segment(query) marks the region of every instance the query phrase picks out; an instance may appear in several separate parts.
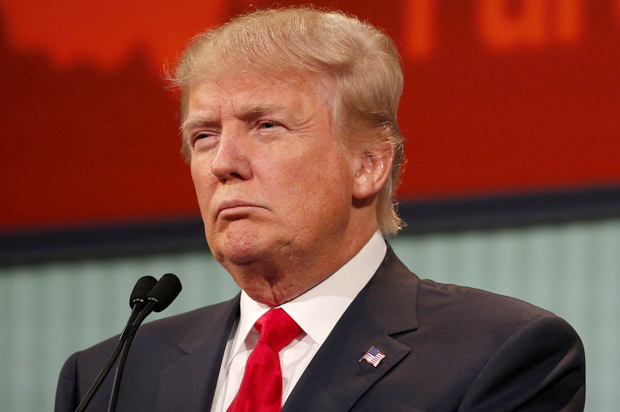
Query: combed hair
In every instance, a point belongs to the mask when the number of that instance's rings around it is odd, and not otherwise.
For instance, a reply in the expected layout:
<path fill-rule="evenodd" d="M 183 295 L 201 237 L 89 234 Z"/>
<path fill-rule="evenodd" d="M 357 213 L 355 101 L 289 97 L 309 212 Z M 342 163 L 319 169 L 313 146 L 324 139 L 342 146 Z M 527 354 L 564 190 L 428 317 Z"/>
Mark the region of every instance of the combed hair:
<path fill-rule="evenodd" d="M 395 192 L 400 179 L 404 153 L 403 138 L 397 123 L 397 110 L 403 86 L 403 79 L 399 55 L 393 42 L 388 36 L 373 26 L 358 19 L 338 12 L 324 11 L 307 7 L 267 9 L 240 16 L 216 28 L 196 37 L 190 46 L 180 57 L 173 80 L 181 89 L 182 96 L 181 105 L 183 122 L 186 116 L 189 90 L 197 79 L 215 75 L 231 67 L 244 68 L 254 72 L 281 75 L 292 70 L 326 77 L 334 83 L 332 116 L 344 149 L 355 142 L 361 142 L 371 147 L 375 144 L 390 144 L 395 154 L 391 175 L 379 193 L 377 215 L 383 235 L 392 235 L 400 229 L 402 222 L 396 212 Z M 187 140 L 183 138 L 183 152 L 188 160 L 191 155 Z"/>

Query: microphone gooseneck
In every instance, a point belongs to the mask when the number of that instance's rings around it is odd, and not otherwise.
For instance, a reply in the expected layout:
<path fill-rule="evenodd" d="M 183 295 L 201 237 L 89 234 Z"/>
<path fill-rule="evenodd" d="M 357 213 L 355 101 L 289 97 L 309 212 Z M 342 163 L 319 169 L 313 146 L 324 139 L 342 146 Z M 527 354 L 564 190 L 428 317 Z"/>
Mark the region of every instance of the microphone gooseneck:
<path fill-rule="evenodd" d="M 154 311 L 159 312 L 167 308 L 172 302 L 178 296 L 182 289 L 181 283 L 177 276 L 171 273 L 166 273 L 151 289 L 146 298 L 146 303 L 131 325 L 128 326 L 121 336 L 120 342 L 122 346 L 114 380 L 108 408 L 108 412 L 115 412 L 121 383 L 125 365 L 129 350 L 137 330 L 147 316 Z"/>
<path fill-rule="evenodd" d="M 121 338 L 131 327 L 145 303 L 151 290 L 158 280 L 151 276 L 144 276 L 137 281 L 131 293 L 129 302 L 132 312 L 122 333 Z M 108 361 L 95 380 L 85 395 L 82 399 L 75 412 L 82 412 L 85 410 L 107 376 L 121 352 L 124 341 L 120 339 Z"/>

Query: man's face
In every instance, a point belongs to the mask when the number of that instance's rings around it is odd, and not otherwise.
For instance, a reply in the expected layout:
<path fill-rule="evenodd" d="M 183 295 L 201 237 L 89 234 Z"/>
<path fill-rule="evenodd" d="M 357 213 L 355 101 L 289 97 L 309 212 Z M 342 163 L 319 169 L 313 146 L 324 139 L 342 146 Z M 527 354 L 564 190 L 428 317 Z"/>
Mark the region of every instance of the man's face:
<path fill-rule="evenodd" d="M 352 156 L 344 153 L 335 134 L 329 106 L 329 94 L 321 79 L 307 75 L 292 75 L 283 79 L 238 72 L 196 82 L 189 92 L 187 120 L 184 124 L 184 132 L 191 148 L 191 171 L 204 223 L 207 240 L 214 255 L 235 277 L 234 268 L 264 261 L 277 266 L 277 262 L 308 262 L 308 256 L 315 255 L 321 259 L 321 252 L 337 246 L 345 237 L 351 213 L 354 167 Z"/>

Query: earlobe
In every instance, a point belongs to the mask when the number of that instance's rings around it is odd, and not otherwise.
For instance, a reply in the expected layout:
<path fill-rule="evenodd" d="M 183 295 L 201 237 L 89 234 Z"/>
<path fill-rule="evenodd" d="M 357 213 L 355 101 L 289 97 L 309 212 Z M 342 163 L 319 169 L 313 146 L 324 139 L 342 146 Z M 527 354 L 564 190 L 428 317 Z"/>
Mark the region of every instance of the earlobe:
<path fill-rule="evenodd" d="M 388 144 L 380 144 L 359 154 L 358 162 L 356 162 L 356 169 L 354 181 L 353 197 L 359 200 L 368 198 L 378 193 L 386 182 L 391 172 L 394 153 L 393 148 Z"/>

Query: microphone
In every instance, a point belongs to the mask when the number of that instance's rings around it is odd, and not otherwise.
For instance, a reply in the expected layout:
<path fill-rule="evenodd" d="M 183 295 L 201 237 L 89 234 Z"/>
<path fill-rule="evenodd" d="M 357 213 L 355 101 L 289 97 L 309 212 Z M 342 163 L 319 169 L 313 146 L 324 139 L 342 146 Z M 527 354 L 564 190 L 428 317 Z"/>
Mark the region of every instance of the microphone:
<path fill-rule="evenodd" d="M 154 302 L 154 312 L 160 312 L 167 308 L 176 298 L 182 290 L 182 286 L 180 281 L 177 276 L 171 273 L 164 274 L 156 286 L 155 284 L 148 294 L 147 299 L 149 303 Z"/>
<path fill-rule="evenodd" d="M 132 341 L 138 328 L 147 316 L 154 311 L 160 312 L 167 308 L 172 302 L 178 296 L 182 289 L 181 283 L 177 276 L 171 273 L 167 273 L 152 287 L 145 298 L 136 299 L 137 303 L 146 303 L 139 313 L 139 315 L 133 319 L 131 325 L 128 324 L 120 338 L 121 341 Z M 130 305 L 132 304 L 132 300 L 130 300 Z"/>
<path fill-rule="evenodd" d="M 146 301 L 151 290 L 158 281 L 152 276 L 144 276 L 137 281 L 130 296 L 129 305 L 133 309 L 121 336 L 129 329 L 139 314 Z M 89 404 L 95 394 L 98 390 L 113 366 L 121 351 L 124 342 L 120 339 L 108 361 L 95 380 L 78 406 L 75 412 L 83 412 Z"/>
<path fill-rule="evenodd" d="M 115 412 L 121 383 L 125 365 L 129 350 L 136 332 L 139 327 L 147 316 L 154 311 L 159 312 L 167 308 L 176 298 L 182 290 L 182 286 L 180 281 L 177 276 L 171 273 L 167 273 L 154 285 L 148 294 L 146 299 L 147 303 L 131 325 L 122 333 L 119 343 L 123 342 L 119 361 L 117 366 L 111 394 L 108 408 L 108 412 Z"/>
<path fill-rule="evenodd" d="M 129 303 L 130 308 L 132 308 L 132 313 L 126 325 L 132 324 L 139 313 L 142 309 L 148 298 L 150 292 L 156 284 L 157 280 L 152 276 L 144 276 L 138 280 L 130 296 Z"/>
<path fill-rule="evenodd" d="M 150 292 L 158 281 L 152 276 L 144 276 L 138 280 L 130 296 L 129 303 L 130 308 L 134 309 L 135 305 L 140 304 L 144 304 Z"/>
<path fill-rule="evenodd" d="M 129 303 L 130 308 L 132 308 L 132 312 L 124 329 L 119 339 L 119 342 L 123 342 L 127 340 L 127 334 L 134 333 L 135 335 L 135 331 L 132 331 L 133 324 L 147 301 L 150 292 L 157 283 L 158 282 L 153 276 L 145 276 L 140 278 L 134 287 L 130 296 Z"/>

